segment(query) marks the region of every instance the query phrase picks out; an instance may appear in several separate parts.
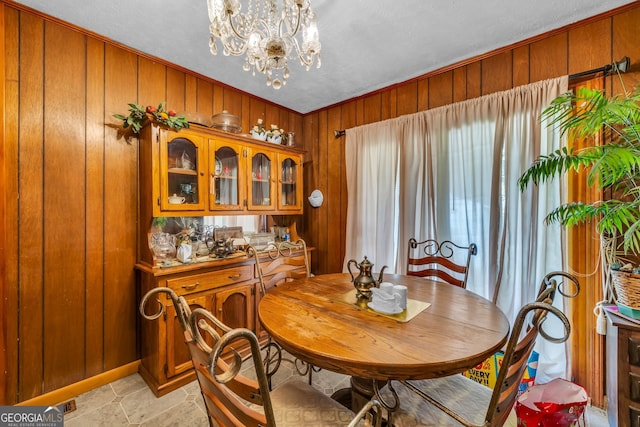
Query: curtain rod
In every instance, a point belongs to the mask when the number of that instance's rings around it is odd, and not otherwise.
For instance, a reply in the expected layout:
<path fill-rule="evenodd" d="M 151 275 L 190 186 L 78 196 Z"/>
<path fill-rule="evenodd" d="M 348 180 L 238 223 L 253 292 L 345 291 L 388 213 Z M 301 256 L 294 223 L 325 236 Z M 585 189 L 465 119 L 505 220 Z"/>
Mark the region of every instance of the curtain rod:
<path fill-rule="evenodd" d="M 589 70 L 569 75 L 570 80 L 579 78 L 595 74 L 602 72 L 605 75 L 612 72 L 618 72 L 623 73 L 627 72 L 630 66 L 630 59 L 628 56 L 624 56 L 620 61 L 615 62 L 606 65 L 602 67 Z M 346 130 L 334 130 L 334 138 L 340 138 L 346 134 Z"/>
<path fill-rule="evenodd" d="M 601 72 L 605 75 L 612 72 L 618 72 L 623 73 L 627 72 L 630 66 L 630 59 L 627 55 L 619 61 L 606 65 L 602 67 L 573 74 L 569 75 L 569 80 L 574 79 L 596 74 Z"/>

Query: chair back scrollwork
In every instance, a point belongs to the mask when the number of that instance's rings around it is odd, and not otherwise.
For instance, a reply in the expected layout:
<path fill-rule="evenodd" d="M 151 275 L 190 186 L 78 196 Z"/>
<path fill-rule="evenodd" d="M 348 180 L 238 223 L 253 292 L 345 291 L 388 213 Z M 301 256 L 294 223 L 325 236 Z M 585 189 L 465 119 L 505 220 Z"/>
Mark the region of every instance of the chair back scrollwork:
<path fill-rule="evenodd" d="M 414 238 L 410 238 L 408 245 L 407 260 L 407 275 L 436 278 L 459 287 L 466 288 L 470 261 L 472 256 L 477 254 L 477 245 L 473 243 L 467 246 L 461 246 L 449 240 L 439 241 L 432 239 L 418 241 Z"/>
<path fill-rule="evenodd" d="M 299 239 L 294 242 L 287 242 L 271 243 L 263 250 L 259 252 L 253 247 L 249 247 L 248 251 L 249 255 L 254 257 L 257 272 L 260 283 L 262 295 L 265 295 L 271 288 L 280 284 L 283 282 L 310 276 L 310 264 L 305 240 Z M 260 260 L 260 254 L 266 254 L 269 258 L 266 263 Z M 302 250 L 302 257 L 298 254 Z"/>

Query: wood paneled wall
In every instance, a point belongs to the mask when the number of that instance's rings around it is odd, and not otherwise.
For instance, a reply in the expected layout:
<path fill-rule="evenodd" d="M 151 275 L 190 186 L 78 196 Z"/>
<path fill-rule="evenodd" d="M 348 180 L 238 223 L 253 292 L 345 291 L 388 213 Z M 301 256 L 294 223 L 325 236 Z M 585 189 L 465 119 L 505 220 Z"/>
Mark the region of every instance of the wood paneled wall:
<path fill-rule="evenodd" d="M 310 144 L 312 164 L 305 171 L 307 193 L 318 187 L 324 194 L 324 205 L 317 209 L 307 209 L 304 220 L 309 233 L 309 243 L 317 249 L 313 259 L 313 272 L 318 273 L 341 272 L 345 253 L 344 236 L 346 228 L 347 191 L 345 182 L 344 137 L 334 138 L 334 130 L 345 129 L 421 111 L 538 81 L 601 67 L 628 55 L 632 61 L 631 71 L 623 76 L 628 89 L 640 84 L 640 33 L 637 26 L 640 21 L 640 4 L 636 2 L 630 6 L 529 41 L 525 41 L 474 60 L 452 66 L 411 81 L 319 111 L 304 115 L 304 139 Z M 603 360 L 602 337 L 595 334 L 595 318 L 592 314 L 593 302 L 601 299 L 598 280 L 584 279 L 589 282 L 573 312 L 573 371 L 576 382 L 586 386 L 596 406 L 603 406 L 603 378 L 591 374 L 600 371 Z M 577 273 L 592 273 L 598 260 L 592 259 L 592 265 L 573 266 Z M 621 89 L 616 77 L 607 78 L 609 93 L 612 85 L 616 93 Z M 538 285 L 540 278 L 532 278 L 532 284 Z"/>
<path fill-rule="evenodd" d="M 128 103 L 147 105 L 166 101 L 168 108 L 211 115 L 225 109 L 241 117 L 243 128 L 248 129 L 258 118 L 302 134 L 302 116 L 296 113 L 120 47 L 71 27 L 0 2 L 3 52 L 2 82 L 4 131 L 1 154 L 3 171 L 0 180 L 2 190 L 3 244 L 1 272 L 4 279 L 3 288 L 2 332 L 7 334 L 2 354 L 8 373 L 2 376 L 0 404 L 20 402 L 137 360 L 137 295 L 135 274 L 137 210 L 137 142 L 118 138 L 119 122 L 111 116 L 115 113 L 128 114 Z"/>

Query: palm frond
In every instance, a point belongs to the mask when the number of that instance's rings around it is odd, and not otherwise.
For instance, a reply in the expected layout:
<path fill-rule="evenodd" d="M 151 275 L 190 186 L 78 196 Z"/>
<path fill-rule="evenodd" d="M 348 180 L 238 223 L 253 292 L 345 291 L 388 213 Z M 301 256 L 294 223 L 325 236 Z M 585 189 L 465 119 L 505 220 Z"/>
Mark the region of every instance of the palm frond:
<path fill-rule="evenodd" d="M 588 187 L 611 188 L 621 200 L 601 200 L 591 203 L 580 202 L 564 204 L 551 211 L 546 218 L 547 223 L 557 222 L 565 226 L 571 226 L 595 220 L 599 234 L 623 236 L 624 251 L 640 252 L 640 88 L 636 88 L 634 92 L 607 98 L 604 91 L 582 88 L 575 93 L 569 92 L 555 98 L 543 112 L 541 117 L 549 126 L 557 128 L 562 135 L 569 133 L 578 138 L 593 137 L 603 132 L 604 144 L 578 150 L 563 148 L 547 155 L 539 156 L 520 177 L 518 182 L 522 192 L 530 183 L 539 184 L 572 171 L 588 170 L 586 181 Z"/>

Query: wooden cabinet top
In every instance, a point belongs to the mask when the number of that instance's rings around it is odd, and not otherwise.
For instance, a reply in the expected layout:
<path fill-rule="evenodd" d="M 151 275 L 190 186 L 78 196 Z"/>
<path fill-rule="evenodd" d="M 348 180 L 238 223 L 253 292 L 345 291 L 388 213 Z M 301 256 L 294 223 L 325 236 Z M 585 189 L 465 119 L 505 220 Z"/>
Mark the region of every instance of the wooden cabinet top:
<path fill-rule="evenodd" d="M 248 143 L 252 145 L 270 150 L 276 150 L 282 152 L 288 152 L 296 154 L 304 154 L 306 151 L 298 147 L 295 147 L 263 141 L 253 138 L 248 134 L 235 134 L 211 128 L 201 125 L 190 123 L 190 128 L 184 129 L 184 133 L 193 132 L 215 138 L 237 141 L 246 144 Z M 183 130 L 178 131 L 164 127 L 154 123 L 149 123 L 147 126 L 151 128 L 162 129 L 166 129 L 179 135 Z"/>

